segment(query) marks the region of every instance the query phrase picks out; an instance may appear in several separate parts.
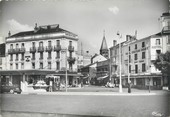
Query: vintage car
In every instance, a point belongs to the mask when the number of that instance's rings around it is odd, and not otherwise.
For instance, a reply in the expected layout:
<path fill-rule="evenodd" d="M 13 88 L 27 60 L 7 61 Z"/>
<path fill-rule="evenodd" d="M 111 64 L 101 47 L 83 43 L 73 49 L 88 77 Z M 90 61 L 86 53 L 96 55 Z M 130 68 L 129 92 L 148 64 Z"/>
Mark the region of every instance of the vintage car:
<path fill-rule="evenodd" d="M 5 83 L 4 85 L 2 82 L 1 87 L 1 93 L 8 92 L 12 94 L 17 93 L 17 94 L 21 94 L 22 91 L 18 85 L 9 84 Z"/>

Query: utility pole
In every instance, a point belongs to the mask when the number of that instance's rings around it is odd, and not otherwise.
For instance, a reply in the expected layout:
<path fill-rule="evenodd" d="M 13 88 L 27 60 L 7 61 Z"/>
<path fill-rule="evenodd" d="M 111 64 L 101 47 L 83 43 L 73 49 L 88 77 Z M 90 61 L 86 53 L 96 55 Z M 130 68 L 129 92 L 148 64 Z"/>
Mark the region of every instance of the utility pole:
<path fill-rule="evenodd" d="M 121 71 L 121 41 L 119 44 L 119 92 L 122 93 L 122 84 Z M 117 36 L 118 34 L 120 41 L 122 37 L 123 36 L 118 33 L 120 32 L 117 32 Z"/>

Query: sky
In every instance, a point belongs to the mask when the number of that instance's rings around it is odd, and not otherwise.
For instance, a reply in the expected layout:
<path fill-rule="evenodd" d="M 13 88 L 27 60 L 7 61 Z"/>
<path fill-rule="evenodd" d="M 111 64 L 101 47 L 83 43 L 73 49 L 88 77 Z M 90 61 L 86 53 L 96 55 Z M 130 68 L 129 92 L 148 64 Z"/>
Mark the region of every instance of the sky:
<path fill-rule="evenodd" d="M 137 29 L 137 40 L 159 32 L 161 31 L 160 23 L 159 18 L 164 12 L 168 12 L 169 0 L 0 0 L 0 43 L 4 42 L 5 37 L 7 36 L 9 31 L 10 31 L 12 35 L 19 32 L 32 30 L 37 22 L 38 26 L 42 25 L 59 24 L 61 28 L 65 29 L 78 35 L 79 39 L 79 45 L 82 43 L 82 48 L 84 52 L 89 51 L 90 54 L 99 53 L 99 52 L 103 37 L 103 33 L 105 30 L 105 38 L 109 49 L 113 44 L 113 40 L 117 40 L 118 43 L 126 40 L 125 39 L 126 35 L 134 35 Z M 117 34 L 118 30 L 122 36 L 121 41 L 118 37 Z M 81 47 L 79 46 L 79 50 Z"/>

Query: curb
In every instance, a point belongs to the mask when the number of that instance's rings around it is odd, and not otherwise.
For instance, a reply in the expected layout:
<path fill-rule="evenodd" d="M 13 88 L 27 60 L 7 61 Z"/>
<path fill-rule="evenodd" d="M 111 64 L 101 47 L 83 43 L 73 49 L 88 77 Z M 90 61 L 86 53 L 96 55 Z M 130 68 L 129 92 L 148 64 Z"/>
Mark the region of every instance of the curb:
<path fill-rule="evenodd" d="M 116 92 L 112 93 L 100 92 L 101 93 L 96 92 L 98 93 L 94 92 L 33 92 L 35 93 L 30 92 L 26 93 L 28 92 L 21 93 L 24 95 L 24 94 L 35 95 L 60 95 L 60 96 L 64 95 L 62 96 L 71 95 L 77 96 L 76 95 L 91 96 L 144 96 L 159 95 L 156 93 L 116 93 L 118 92 L 114 93 Z"/>

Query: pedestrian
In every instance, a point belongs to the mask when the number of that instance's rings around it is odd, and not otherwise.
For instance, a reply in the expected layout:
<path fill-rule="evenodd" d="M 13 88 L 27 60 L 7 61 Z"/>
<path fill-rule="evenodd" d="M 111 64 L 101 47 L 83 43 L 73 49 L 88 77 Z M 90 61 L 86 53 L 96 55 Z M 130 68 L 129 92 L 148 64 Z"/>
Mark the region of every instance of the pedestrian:
<path fill-rule="evenodd" d="M 129 79 L 128 86 L 128 93 L 131 93 L 131 85 L 132 85 L 130 80 Z"/>
<path fill-rule="evenodd" d="M 50 80 L 49 85 L 49 92 L 52 92 L 52 84 L 53 84 L 52 80 Z"/>

